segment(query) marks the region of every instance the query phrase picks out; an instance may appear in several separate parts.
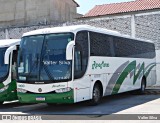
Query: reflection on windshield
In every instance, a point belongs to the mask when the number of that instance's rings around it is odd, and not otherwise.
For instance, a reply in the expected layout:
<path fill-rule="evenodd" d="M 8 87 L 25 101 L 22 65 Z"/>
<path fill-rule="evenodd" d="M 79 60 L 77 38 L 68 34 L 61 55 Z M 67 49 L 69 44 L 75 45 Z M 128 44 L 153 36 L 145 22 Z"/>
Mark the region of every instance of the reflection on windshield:
<path fill-rule="evenodd" d="M 45 37 L 41 35 L 39 36 L 32 36 L 23 38 L 22 43 L 21 41 L 21 46 L 19 58 L 19 64 L 18 73 L 20 74 L 19 79 L 22 80 L 26 80 L 26 78 L 31 79 L 29 80 L 35 79 L 37 80 L 38 78 L 39 64 L 38 60 L 40 59 L 41 51 L 44 38 Z"/>
<path fill-rule="evenodd" d="M 69 80 L 71 79 L 71 65 L 72 65 L 71 61 L 67 61 L 66 58 L 66 48 L 68 43 L 72 40 L 73 40 L 73 34 L 69 33 L 64 33 L 66 34 L 54 34 L 42 35 L 26 37 L 23 38 L 20 49 L 18 74 L 20 76 L 18 77 L 20 81 L 48 81 L 53 82 Z"/>
<path fill-rule="evenodd" d="M 4 64 L 4 56 L 7 49 L 8 48 L 0 48 L 0 82 L 2 82 L 2 79 L 5 79 L 8 73 L 9 67 L 8 69 L 8 65 Z"/>

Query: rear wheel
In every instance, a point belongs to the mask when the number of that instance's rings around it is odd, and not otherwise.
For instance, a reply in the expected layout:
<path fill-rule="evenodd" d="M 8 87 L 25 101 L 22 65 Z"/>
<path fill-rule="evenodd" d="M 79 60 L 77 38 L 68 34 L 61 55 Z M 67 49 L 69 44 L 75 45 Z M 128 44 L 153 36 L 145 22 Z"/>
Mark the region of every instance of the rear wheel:
<path fill-rule="evenodd" d="M 141 82 L 141 87 L 139 91 L 139 94 L 144 94 L 146 89 L 146 79 L 144 77 Z"/>
<path fill-rule="evenodd" d="M 90 104 L 92 105 L 96 105 L 100 103 L 101 97 L 101 95 L 100 86 L 97 84 L 96 83 L 93 89 L 92 98 L 92 100 L 90 100 Z"/>

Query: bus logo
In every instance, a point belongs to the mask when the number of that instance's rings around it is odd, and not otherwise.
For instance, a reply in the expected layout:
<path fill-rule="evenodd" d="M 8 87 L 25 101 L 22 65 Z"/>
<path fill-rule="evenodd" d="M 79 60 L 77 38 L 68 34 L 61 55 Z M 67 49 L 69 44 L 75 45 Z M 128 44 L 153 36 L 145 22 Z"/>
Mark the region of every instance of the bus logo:
<path fill-rule="evenodd" d="M 37 90 L 40 92 L 42 92 L 42 89 L 40 88 Z"/>
<path fill-rule="evenodd" d="M 109 67 L 109 63 L 105 63 L 103 60 L 102 63 L 97 63 L 95 60 L 94 63 L 92 65 L 92 69 L 96 69 L 100 68 L 100 69 L 104 68 Z"/>
<path fill-rule="evenodd" d="M 63 87 L 65 87 L 65 85 L 53 85 L 52 88 Z"/>

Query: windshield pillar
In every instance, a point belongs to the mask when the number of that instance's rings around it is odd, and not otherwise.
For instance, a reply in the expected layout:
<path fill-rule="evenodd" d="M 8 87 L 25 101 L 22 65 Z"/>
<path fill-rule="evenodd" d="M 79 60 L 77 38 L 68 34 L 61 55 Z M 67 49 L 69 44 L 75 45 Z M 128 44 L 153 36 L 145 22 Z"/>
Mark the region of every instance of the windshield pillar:
<path fill-rule="evenodd" d="M 10 72 L 10 67 L 9 66 L 10 64 L 10 59 L 11 54 L 10 56 L 11 52 L 8 57 L 9 57 L 8 59 L 9 61 L 8 60 L 9 63 L 7 64 L 4 63 L 5 59 L 4 61 L 5 57 L 6 50 L 9 48 L 7 47 L 2 47 L 4 48 L 0 48 L 0 82 L 2 82 L 6 80 Z"/>
<path fill-rule="evenodd" d="M 73 53 L 72 59 L 73 57 L 72 62 L 72 81 L 74 81 L 74 71 L 75 67 L 74 69 L 75 64 L 74 66 L 75 62 L 75 56 L 74 58 L 75 54 L 75 45 L 73 48 L 73 52 L 72 55 Z"/>

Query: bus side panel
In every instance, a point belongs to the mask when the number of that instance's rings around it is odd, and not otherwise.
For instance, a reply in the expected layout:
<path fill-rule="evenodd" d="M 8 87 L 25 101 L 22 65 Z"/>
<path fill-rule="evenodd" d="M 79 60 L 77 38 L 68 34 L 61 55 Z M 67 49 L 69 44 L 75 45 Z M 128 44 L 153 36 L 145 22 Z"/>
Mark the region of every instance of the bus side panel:
<path fill-rule="evenodd" d="M 120 93 L 129 91 L 136 90 L 141 88 L 141 85 L 142 77 L 146 75 L 147 80 L 148 80 L 147 82 L 155 81 L 155 59 L 148 59 L 130 58 L 119 58 L 111 57 L 113 58 L 105 57 L 91 57 L 90 64 L 89 62 L 90 71 L 86 71 L 88 72 L 87 74 L 95 75 L 97 74 L 101 75 L 104 74 L 108 74 L 107 78 L 107 82 L 103 81 L 101 82 L 106 84 L 104 84 L 103 85 L 104 95 L 108 95 Z"/>
<path fill-rule="evenodd" d="M 75 79 L 73 83 L 74 85 L 74 90 L 76 95 L 73 97 L 77 98 L 75 100 L 75 102 L 78 102 L 88 100 L 90 99 L 90 91 L 91 81 L 91 77 L 89 75 L 85 75 L 83 78 L 79 79 Z"/>
<path fill-rule="evenodd" d="M 150 73 L 147 78 L 147 85 L 145 86 L 149 87 L 147 86 L 152 86 L 156 84 L 156 70 L 151 70 Z"/>

